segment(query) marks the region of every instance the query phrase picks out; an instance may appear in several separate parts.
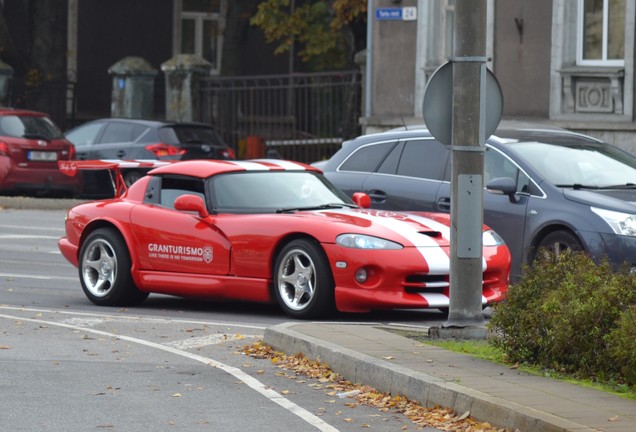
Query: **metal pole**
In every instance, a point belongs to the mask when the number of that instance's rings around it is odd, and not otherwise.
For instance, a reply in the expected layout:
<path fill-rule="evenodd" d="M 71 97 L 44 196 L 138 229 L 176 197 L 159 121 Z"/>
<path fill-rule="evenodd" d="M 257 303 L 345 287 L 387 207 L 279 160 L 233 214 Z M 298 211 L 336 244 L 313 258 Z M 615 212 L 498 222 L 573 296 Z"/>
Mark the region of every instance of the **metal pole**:
<path fill-rule="evenodd" d="M 485 114 L 484 109 L 486 70 L 486 44 L 487 0 L 457 0 L 455 4 L 455 15 L 453 73 L 452 133 L 451 200 L 451 223 L 450 304 L 448 320 L 442 327 L 457 327 L 484 326 L 484 319 L 482 308 L 482 270 L 483 254 L 482 247 L 484 147 L 485 138 L 484 125 Z"/>

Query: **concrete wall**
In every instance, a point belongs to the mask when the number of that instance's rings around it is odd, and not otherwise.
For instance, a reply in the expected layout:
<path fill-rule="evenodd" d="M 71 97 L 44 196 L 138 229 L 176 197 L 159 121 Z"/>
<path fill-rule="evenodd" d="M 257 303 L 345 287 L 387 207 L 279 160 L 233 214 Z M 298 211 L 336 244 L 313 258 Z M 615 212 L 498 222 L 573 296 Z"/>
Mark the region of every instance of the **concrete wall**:
<path fill-rule="evenodd" d="M 523 0 L 496 0 L 495 8 L 494 72 L 501 86 L 504 97 L 504 116 L 521 117 L 538 117 L 547 118 L 549 114 L 550 92 L 550 73 L 552 6 L 552 0 L 534 0 L 530 2 Z"/>
<path fill-rule="evenodd" d="M 415 71 L 417 28 L 417 21 L 381 20 L 376 19 L 374 10 L 373 19 L 373 26 L 372 91 L 373 96 L 371 110 L 373 117 L 387 117 L 412 116 L 414 103 Z M 390 0 L 379 0 L 373 5 L 378 8 L 417 6 L 417 0 L 404 0 L 398 6 Z"/>

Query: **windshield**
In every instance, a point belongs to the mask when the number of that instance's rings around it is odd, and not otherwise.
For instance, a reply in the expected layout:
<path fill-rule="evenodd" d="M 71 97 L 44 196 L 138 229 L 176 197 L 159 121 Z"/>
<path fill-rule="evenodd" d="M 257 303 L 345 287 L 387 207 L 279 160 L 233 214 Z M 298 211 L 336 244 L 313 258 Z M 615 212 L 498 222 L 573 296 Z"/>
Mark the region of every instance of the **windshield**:
<path fill-rule="evenodd" d="M 224 211 L 240 211 L 273 212 L 281 209 L 296 208 L 301 209 L 336 204 L 341 204 L 345 206 L 353 204 L 349 198 L 326 181 L 323 176 L 313 172 L 269 171 L 267 172 L 245 172 L 224 174 L 216 176 L 211 179 L 211 189 L 215 208 Z"/>
<path fill-rule="evenodd" d="M 604 187 L 636 184 L 636 158 L 618 149 L 603 143 L 583 143 L 553 144 L 538 142 L 527 142 L 514 144 L 514 150 L 544 176 L 546 180 L 558 186 L 569 186 Z"/>
<path fill-rule="evenodd" d="M 0 117 L 0 135 L 22 138 L 37 139 L 48 140 L 62 138 L 62 133 L 48 117 L 34 116 L 5 115 Z"/>

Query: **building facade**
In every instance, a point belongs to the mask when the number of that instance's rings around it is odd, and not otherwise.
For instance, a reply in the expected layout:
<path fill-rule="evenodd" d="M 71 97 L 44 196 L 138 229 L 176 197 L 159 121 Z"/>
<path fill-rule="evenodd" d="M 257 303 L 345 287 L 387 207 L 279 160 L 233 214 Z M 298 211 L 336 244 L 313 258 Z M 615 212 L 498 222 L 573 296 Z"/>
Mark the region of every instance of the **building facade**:
<path fill-rule="evenodd" d="M 636 124 L 634 120 L 634 49 L 636 8 L 635 0 L 488 0 L 486 33 L 488 65 L 499 81 L 504 97 L 503 117 L 552 124 L 596 136 L 636 154 Z M 369 38 L 366 71 L 365 108 L 362 120 L 366 133 L 407 124 L 422 123 L 422 101 L 428 80 L 434 71 L 452 57 L 455 0 L 369 0 Z M 394 19 L 380 13 L 401 8 L 402 13 Z"/>

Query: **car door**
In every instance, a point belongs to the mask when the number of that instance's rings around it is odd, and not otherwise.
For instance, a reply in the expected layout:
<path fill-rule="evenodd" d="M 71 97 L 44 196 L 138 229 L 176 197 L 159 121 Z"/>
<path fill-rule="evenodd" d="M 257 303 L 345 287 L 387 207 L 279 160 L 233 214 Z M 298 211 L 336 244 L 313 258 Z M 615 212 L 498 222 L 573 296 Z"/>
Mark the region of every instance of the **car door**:
<path fill-rule="evenodd" d="M 449 151 L 448 147 L 431 138 L 421 138 L 398 142 L 376 171 L 367 177 L 363 185 L 363 191 L 370 195 L 373 208 L 410 211 L 435 211 L 450 212 L 450 202 L 440 202 L 438 196 L 439 189 L 444 183 L 444 179 L 447 174 L 449 157 Z"/>
<path fill-rule="evenodd" d="M 214 215 L 202 219 L 196 214 L 175 210 L 174 202 L 177 197 L 186 194 L 192 194 L 204 197 L 204 182 L 200 179 L 181 177 L 157 177 L 152 179 L 148 187 L 144 204 L 136 206 L 131 212 L 130 218 L 134 228 L 136 243 L 135 249 L 138 257 L 141 270 L 209 275 L 225 275 L 229 273 L 231 244 L 214 224 Z"/>
<path fill-rule="evenodd" d="M 484 185 L 496 178 L 512 177 L 516 186 L 516 193 L 514 197 L 496 193 L 486 190 L 483 197 L 484 207 L 484 223 L 496 231 L 505 241 L 512 255 L 512 270 L 511 279 L 519 278 L 522 264 L 526 261 L 530 240 L 527 231 L 527 218 L 532 216 L 528 211 L 530 202 L 544 199 L 542 191 L 519 166 L 501 152 L 492 147 L 486 147 L 484 161 Z"/>

